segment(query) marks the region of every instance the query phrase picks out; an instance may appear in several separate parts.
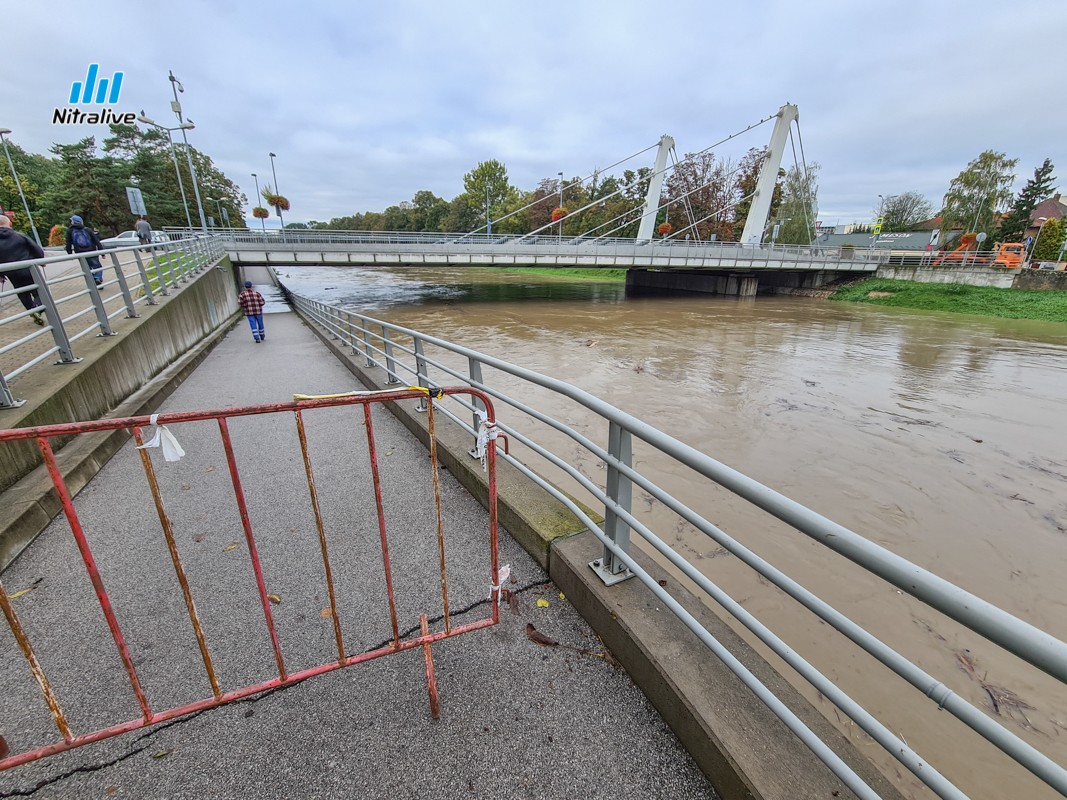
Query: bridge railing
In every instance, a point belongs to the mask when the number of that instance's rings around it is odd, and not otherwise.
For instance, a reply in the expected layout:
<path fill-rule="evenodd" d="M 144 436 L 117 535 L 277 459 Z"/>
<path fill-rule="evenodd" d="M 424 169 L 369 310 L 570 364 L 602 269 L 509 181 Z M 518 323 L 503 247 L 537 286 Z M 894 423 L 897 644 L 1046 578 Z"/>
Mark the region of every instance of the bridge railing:
<path fill-rule="evenodd" d="M 84 336 L 113 336 L 118 318 L 138 318 L 140 306 L 158 304 L 157 297 L 177 290 L 190 276 L 226 253 L 222 241 L 216 237 L 189 237 L 166 242 L 108 249 L 71 255 L 47 255 L 43 258 L 0 264 L 0 273 L 10 288 L 0 291 L 0 409 L 24 404 L 12 392 L 11 383 L 31 369 L 53 358 L 56 365 L 78 364 L 78 343 Z M 90 260 L 99 258 L 99 268 Z"/>
<path fill-rule="evenodd" d="M 537 255 L 613 257 L 667 260 L 671 263 L 686 261 L 718 261 L 725 268 L 735 267 L 742 269 L 761 262 L 790 262 L 838 264 L 843 261 L 875 264 L 884 263 L 890 255 L 883 250 L 775 244 L 767 243 L 760 245 L 733 242 L 674 239 L 656 239 L 640 242 L 630 238 L 609 237 L 464 233 L 315 230 L 289 229 L 267 233 L 250 230 L 213 229 L 213 234 L 222 238 L 229 247 L 273 251 L 293 251 L 416 252 L 432 254 Z M 185 229 L 167 229 L 172 236 L 190 233 Z"/>
<path fill-rule="evenodd" d="M 511 454 L 497 454 L 568 507 L 603 544 L 603 556 L 591 565 L 608 584 L 634 575 L 672 612 L 862 799 L 878 796 L 829 748 L 634 559 L 630 542 L 631 533 L 686 578 L 694 592 L 727 612 L 940 798 L 966 798 L 965 794 L 905 741 L 808 661 L 666 540 L 678 527 L 654 530 L 632 512 L 635 486 L 650 505 L 655 502 L 739 560 L 888 670 L 875 681 L 896 675 L 927 699 L 930 714 L 946 711 L 1061 795 L 1067 796 L 1067 770 L 847 616 L 709 520 L 720 515 L 704 498 L 693 508 L 657 484 L 658 475 L 687 473 L 708 483 L 699 496 L 710 497 L 713 483 L 866 570 L 871 585 L 883 581 L 952 619 L 1056 679 L 1067 684 L 1067 644 L 748 477 L 578 387 L 463 346 L 298 295 L 290 295 L 297 310 L 366 360 L 366 366 L 383 368 L 390 383 L 442 386 L 462 383 L 484 391 L 497 401 L 497 429 L 509 438 Z M 605 520 L 602 527 L 542 473 L 564 474 L 602 506 Z M 469 405 L 440 408 L 475 437 L 480 426 L 479 408 Z M 589 463 L 590 457 L 604 466 L 605 473 L 593 479 L 574 464 Z M 594 440 L 580 431 L 588 421 L 601 435 Z M 553 450 L 543 442 L 564 441 Z"/>

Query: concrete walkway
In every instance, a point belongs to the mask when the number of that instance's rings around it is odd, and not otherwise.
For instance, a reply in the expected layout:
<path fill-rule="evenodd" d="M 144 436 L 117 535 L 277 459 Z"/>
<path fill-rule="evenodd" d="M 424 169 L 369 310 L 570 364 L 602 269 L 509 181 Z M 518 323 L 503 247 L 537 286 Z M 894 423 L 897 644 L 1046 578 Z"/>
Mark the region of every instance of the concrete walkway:
<path fill-rule="evenodd" d="M 536 564 L 503 532 L 500 556 L 517 577 L 518 613 L 505 608 L 500 625 L 449 640 L 434 647 L 442 709 L 439 721 L 430 719 L 421 652 L 400 653 L 321 676 L 290 687 L 0 773 L 0 797 L 127 798 L 713 798 L 714 792 L 664 722 Z M 136 451 L 129 443 L 121 450 L 74 501 L 150 701 L 160 709 L 211 695 Z M 225 691 L 276 675 L 215 423 L 190 423 L 172 428 L 188 455 L 175 465 L 152 456 L 218 674 Z M 329 661 L 334 635 L 315 528 L 291 414 L 239 418 L 229 423 L 266 578 L 287 667 L 293 671 Z M 66 522 L 60 517 L 2 575 L 9 593 L 34 587 L 13 602 L 77 734 L 139 716 Z M 347 408 L 305 413 L 309 445 L 326 526 L 347 654 L 374 649 L 390 638 L 362 415 Z M 349 374 L 294 314 L 277 312 L 266 317 L 267 342 L 254 345 L 246 324 L 239 324 L 159 410 L 172 411 L 289 400 L 293 392 L 330 393 L 357 388 Z M 418 625 L 418 612 L 441 613 L 433 501 L 426 452 L 386 410 L 373 412 L 402 632 Z M 446 472 L 441 475 L 452 609 L 457 623 L 487 616 L 487 519 L 483 509 Z M 0 730 L 14 753 L 57 739 L 47 710 L 6 625 L 0 625 Z M 527 638 L 530 625 L 564 646 L 544 648 Z"/>

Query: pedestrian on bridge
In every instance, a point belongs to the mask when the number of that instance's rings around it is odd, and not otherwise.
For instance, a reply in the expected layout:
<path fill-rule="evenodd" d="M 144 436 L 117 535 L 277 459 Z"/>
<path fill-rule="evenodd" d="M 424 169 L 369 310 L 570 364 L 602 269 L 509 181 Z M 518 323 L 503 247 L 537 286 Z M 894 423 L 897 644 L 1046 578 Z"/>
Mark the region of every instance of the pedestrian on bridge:
<path fill-rule="evenodd" d="M 0 213 L 0 263 L 8 263 L 44 257 L 44 252 L 36 243 L 24 235 L 13 230 L 10 218 Z M 42 305 L 35 289 L 18 293 L 18 298 L 37 325 L 44 325 L 44 320 L 37 309 Z M 35 281 L 29 268 L 23 268 L 1 273 L 11 280 L 12 285 L 16 288 L 33 285 Z"/>
<path fill-rule="evenodd" d="M 70 219 L 70 225 L 67 231 L 65 248 L 67 253 L 84 253 L 102 250 L 103 247 L 97 234 L 94 230 L 84 225 L 82 217 L 74 214 Z M 93 279 L 98 287 L 103 283 L 103 269 L 98 256 L 87 256 L 86 261 L 92 272 Z"/>
<path fill-rule="evenodd" d="M 248 320 L 254 340 L 257 344 L 265 340 L 265 333 L 263 319 L 263 310 L 265 303 L 264 296 L 254 289 L 252 282 L 246 280 L 244 284 L 245 288 L 238 296 L 238 303 Z"/>
<path fill-rule="evenodd" d="M 151 243 L 152 235 L 152 230 L 150 225 L 145 216 L 142 215 L 136 223 L 135 226 L 135 230 L 140 244 L 144 245 L 148 245 Z"/>

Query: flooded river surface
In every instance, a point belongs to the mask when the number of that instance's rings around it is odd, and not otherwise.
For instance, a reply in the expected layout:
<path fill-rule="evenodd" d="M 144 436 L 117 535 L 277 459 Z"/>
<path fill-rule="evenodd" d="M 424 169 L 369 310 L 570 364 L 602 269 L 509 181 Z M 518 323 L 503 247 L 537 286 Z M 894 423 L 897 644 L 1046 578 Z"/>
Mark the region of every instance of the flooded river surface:
<path fill-rule="evenodd" d="M 578 281 L 488 270 L 282 267 L 284 282 L 296 292 L 441 337 L 576 385 L 1063 640 L 1067 633 L 1067 325 L 890 309 L 804 298 L 626 297 L 622 284 Z M 658 483 L 1059 763 L 1067 765 L 1067 691 L 1058 683 L 784 525 L 676 466 L 663 464 Z M 1059 796 L 814 617 L 701 534 L 635 491 L 634 512 L 948 777 L 974 798 L 1049 798 Z M 931 796 L 831 705 L 772 656 L 771 660 L 911 797 Z M 578 417 L 566 420 L 598 442 L 607 439 L 601 424 Z M 582 470 L 602 486 L 605 474 L 586 458 Z M 655 459 L 634 446 L 638 462 Z M 565 475 L 547 474 L 566 486 Z"/>

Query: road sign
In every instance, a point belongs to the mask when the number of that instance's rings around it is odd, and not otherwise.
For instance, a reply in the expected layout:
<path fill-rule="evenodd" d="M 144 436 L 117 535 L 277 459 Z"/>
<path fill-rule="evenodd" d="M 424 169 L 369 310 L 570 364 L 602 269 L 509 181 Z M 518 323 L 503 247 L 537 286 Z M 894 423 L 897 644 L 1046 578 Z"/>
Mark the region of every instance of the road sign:
<path fill-rule="evenodd" d="M 140 216 L 147 215 L 147 211 L 144 202 L 142 193 L 140 189 L 135 187 L 126 187 L 126 191 L 130 209 L 132 214 Z"/>

